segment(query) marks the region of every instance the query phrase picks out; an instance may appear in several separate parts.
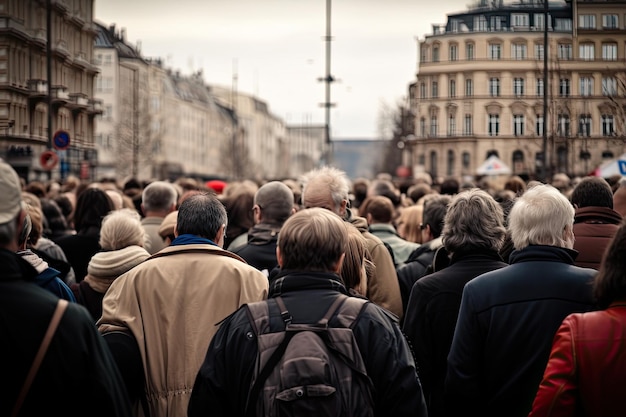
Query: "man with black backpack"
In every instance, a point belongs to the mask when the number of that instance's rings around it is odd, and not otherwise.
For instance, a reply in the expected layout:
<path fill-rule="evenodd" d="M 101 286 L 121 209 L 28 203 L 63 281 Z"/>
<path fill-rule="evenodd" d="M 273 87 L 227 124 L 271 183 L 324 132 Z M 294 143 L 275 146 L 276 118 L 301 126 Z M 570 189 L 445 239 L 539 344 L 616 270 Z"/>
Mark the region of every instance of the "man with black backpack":
<path fill-rule="evenodd" d="M 279 236 L 277 256 L 281 271 L 272 284 L 268 300 L 243 306 L 223 322 L 210 345 L 204 362 L 197 375 L 188 409 L 188 416 L 337 416 L 426 416 L 427 412 L 413 357 L 393 315 L 365 299 L 350 297 L 338 274 L 347 248 L 346 224 L 335 214 L 322 208 L 311 208 L 296 213 L 286 221 Z"/>

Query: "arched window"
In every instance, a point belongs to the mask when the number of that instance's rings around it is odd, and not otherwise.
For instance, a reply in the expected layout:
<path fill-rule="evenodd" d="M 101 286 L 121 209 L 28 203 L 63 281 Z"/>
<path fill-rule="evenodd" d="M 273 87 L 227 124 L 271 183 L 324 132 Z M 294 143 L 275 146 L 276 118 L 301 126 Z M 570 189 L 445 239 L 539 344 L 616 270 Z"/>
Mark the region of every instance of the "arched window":
<path fill-rule="evenodd" d="M 455 155 L 453 150 L 448 150 L 447 155 L 447 167 L 446 176 L 450 176 L 454 175 Z"/>
<path fill-rule="evenodd" d="M 519 173 L 523 172 L 524 168 L 524 154 L 521 150 L 517 150 L 513 152 L 512 157 L 512 161 L 513 169 L 514 173 Z"/>
<path fill-rule="evenodd" d="M 432 178 L 436 178 L 437 176 L 437 155 L 436 151 L 431 151 L 430 156 L 430 174 Z"/>
<path fill-rule="evenodd" d="M 557 167 L 558 171 L 563 172 L 567 172 L 568 170 L 567 168 L 568 152 L 567 148 L 564 146 L 559 146 L 557 149 Z"/>

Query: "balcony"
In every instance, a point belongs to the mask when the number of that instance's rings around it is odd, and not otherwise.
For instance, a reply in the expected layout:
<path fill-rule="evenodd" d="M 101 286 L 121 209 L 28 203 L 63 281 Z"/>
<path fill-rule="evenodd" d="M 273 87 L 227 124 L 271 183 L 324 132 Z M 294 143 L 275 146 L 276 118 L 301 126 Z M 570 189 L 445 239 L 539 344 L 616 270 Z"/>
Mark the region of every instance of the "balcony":
<path fill-rule="evenodd" d="M 69 95 L 69 101 L 66 106 L 74 112 L 79 112 L 88 108 L 89 104 L 89 99 L 85 94 L 81 93 L 74 93 Z"/>
<path fill-rule="evenodd" d="M 54 48 L 54 52 L 59 55 L 60 55 L 65 58 L 69 58 L 71 55 L 70 51 L 69 51 L 67 42 L 62 39 L 57 41 L 55 46 Z"/>
<path fill-rule="evenodd" d="M 59 106 L 64 105 L 68 103 L 70 99 L 69 93 L 67 87 L 63 86 L 53 86 L 51 94 L 52 94 L 52 103 Z"/>
<path fill-rule="evenodd" d="M 36 103 L 42 101 L 47 97 L 48 91 L 48 85 L 46 80 L 36 79 L 29 79 L 27 86 L 28 86 L 29 100 Z"/>
<path fill-rule="evenodd" d="M 80 52 L 76 54 L 74 58 L 74 63 L 84 68 L 86 68 L 90 66 L 91 65 L 87 59 L 87 56 L 85 52 Z"/>
<path fill-rule="evenodd" d="M 40 46 L 44 47 L 46 45 L 47 41 L 47 34 L 45 29 L 44 28 L 40 28 L 38 29 L 33 29 L 29 32 L 31 32 L 31 37 L 32 41 Z"/>
<path fill-rule="evenodd" d="M 87 108 L 87 113 L 92 116 L 99 115 L 103 113 L 103 100 L 99 99 L 89 99 L 89 104 Z"/>

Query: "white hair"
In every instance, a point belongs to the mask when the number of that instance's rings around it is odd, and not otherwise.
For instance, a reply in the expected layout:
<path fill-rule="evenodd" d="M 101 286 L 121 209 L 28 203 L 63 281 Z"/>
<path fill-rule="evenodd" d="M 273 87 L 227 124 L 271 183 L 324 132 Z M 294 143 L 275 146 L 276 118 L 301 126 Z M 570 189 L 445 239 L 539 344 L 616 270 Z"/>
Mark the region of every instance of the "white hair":
<path fill-rule="evenodd" d="M 531 245 L 546 245 L 562 247 L 572 247 L 565 236 L 572 233 L 575 210 L 569 200 L 557 189 L 550 185 L 541 184 L 530 188 L 521 196 L 517 199 L 512 208 L 508 220 L 508 227 L 514 247 L 519 250 Z"/>

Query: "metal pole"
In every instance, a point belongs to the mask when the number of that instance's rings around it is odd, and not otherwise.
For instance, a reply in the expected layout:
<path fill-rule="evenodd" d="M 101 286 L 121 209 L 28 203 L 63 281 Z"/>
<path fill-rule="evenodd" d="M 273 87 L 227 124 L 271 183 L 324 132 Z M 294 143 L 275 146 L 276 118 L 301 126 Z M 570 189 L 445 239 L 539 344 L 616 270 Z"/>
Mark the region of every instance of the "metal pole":
<path fill-rule="evenodd" d="M 47 87 L 47 123 L 48 127 L 47 136 L 47 151 L 52 148 L 53 129 L 52 104 L 52 69 L 51 48 L 51 44 L 52 28 L 51 30 L 52 19 L 51 0 L 47 0 L 46 19 L 46 34 L 47 38 L 46 53 Z M 48 170 L 48 179 L 52 179 L 52 170 Z"/>
<path fill-rule="evenodd" d="M 330 112 L 332 104 L 331 103 L 331 84 L 334 80 L 331 74 L 331 43 L 332 39 L 331 32 L 331 0 L 326 0 L 326 25 L 325 48 L 325 67 L 326 72 L 324 80 L 325 84 L 325 101 L 324 105 L 325 109 L 325 141 L 328 147 L 328 153 L 327 164 L 330 165 L 332 161 L 332 142 L 330 132 Z"/>
<path fill-rule="evenodd" d="M 542 159 L 541 179 L 546 182 L 548 181 L 548 166 L 549 159 L 547 154 L 548 130 L 547 131 L 548 123 L 548 94 L 549 88 L 548 84 L 549 80 L 548 73 L 548 55 L 549 51 L 548 36 L 548 0 L 544 0 L 544 46 L 543 79 L 544 83 L 543 100 L 543 136 Z"/>

